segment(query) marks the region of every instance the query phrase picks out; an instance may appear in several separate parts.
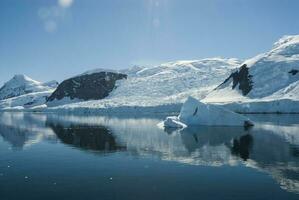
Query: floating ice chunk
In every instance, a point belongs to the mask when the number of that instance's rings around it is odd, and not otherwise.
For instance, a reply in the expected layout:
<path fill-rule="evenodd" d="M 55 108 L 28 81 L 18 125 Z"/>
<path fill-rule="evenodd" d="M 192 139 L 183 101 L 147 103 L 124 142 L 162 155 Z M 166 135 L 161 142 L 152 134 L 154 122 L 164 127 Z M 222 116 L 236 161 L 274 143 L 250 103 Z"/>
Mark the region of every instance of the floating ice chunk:
<path fill-rule="evenodd" d="M 163 122 L 163 126 L 169 128 L 185 128 L 186 126 L 185 124 L 179 121 L 178 117 L 174 116 L 170 116 L 172 117 L 167 117 L 165 121 Z"/>
<path fill-rule="evenodd" d="M 183 123 L 187 125 L 198 125 L 219 126 L 253 126 L 253 123 L 247 118 L 241 115 L 228 110 L 216 105 L 206 104 L 199 101 L 191 97 L 190 96 L 184 104 L 183 105 L 180 114 L 178 118 L 179 122 Z"/>

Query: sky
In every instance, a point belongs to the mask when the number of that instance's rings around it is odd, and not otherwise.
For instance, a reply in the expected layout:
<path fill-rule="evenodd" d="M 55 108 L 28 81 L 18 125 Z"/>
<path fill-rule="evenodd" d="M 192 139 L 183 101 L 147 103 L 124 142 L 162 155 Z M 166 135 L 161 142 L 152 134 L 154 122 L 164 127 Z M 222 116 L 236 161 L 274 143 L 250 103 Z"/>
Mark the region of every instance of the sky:
<path fill-rule="evenodd" d="M 105 68 L 114 69 L 125 68 L 136 65 L 143 65 L 150 66 L 165 62 L 180 60 L 192 60 L 210 57 L 217 57 L 247 59 L 270 49 L 275 41 L 284 35 L 299 34 L 299 0 L 293 0 L 156 0 L 0 0 L 0 85 L 6 82 L 15 74 L 24 74 L 36 80 L 43 81 L 55 80 L 59 81 L 95 68 Z"/>

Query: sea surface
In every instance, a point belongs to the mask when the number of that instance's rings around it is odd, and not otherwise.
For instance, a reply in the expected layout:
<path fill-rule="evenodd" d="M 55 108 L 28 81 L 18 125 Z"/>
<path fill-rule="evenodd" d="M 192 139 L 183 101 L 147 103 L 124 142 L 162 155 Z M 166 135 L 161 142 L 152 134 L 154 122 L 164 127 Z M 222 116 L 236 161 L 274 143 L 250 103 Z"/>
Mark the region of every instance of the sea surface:
<path fill-rule="evenodd" d="M 156 126 L 164 117 L 113 117 L 58 115 L 53 114 L 9 113 L 0 113 L 0 200 L 51 200 L 56 199 L 69 200 L 80 199 L 87 200 L 100 199 L 106 200 L 123 199 L 149 200 L 170 199 L 205 199 L 230 199 L 255 200 L 275 199 L 286 200 L 299 199 L 299 115 L 248 115 L 255 123 L 254 128 L 246 129 L 239 127 L 208 127 L 204 126 L 192 127 L 181 130 L 163 129 Z"/>

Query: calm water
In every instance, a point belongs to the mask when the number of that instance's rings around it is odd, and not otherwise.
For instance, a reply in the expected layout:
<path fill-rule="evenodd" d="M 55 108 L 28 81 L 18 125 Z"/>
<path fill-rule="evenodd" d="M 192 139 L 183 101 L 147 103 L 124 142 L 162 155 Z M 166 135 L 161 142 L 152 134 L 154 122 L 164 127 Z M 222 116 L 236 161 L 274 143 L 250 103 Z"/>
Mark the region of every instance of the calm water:
<path fill-rule="evenodd" d="M 252 199 L 299 199 L 299 115 L 251 115 L 250 117 L 257 122 L 254 128 L 247 130 L 240 128 L 218 127 L 198 127 L 188 128 L 181 131 L 159 129 L 156 125 L 161 119 L 149 118 L 118 118 L 96 117 L 62 116 L 22 113 L 0 113 L 0 200 L 36 199 L 40 200 L 55 199 L 139 199 Z"/>

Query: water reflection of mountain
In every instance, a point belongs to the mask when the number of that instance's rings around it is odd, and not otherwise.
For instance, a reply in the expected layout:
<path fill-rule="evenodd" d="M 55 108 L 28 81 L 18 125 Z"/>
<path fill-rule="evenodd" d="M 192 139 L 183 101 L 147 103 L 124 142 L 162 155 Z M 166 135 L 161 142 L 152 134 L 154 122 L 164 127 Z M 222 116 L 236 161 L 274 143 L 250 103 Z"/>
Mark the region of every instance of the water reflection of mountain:
<path fill-rule="evenodd" d="M 212 146 L 218 146 L 224 144 L 229 145 L 232 141 L 232 140 L 241 136 L 249 133 L 249 131 L 244 129 L 243 127 L 218 127 L 198 126 L 200 127 L 195 127 L 183 129 L 183 130 L 179 132 L 183 135 L 180 136 L 183 138 L 183 142 L 187 149 L 191 152 L 207 144 L 211 145 Z"/>
<path fill-rule="evenodd" d="M 0 127 L 0 134 L 4 140 L 10 143 L 14 149 L 21 149 L 25 146 L 26 142 L 30 139 L 28 138 L 30 133 L 31 132 L 26 131 L 25 133 L 23 130 L 11 128 L 12 127 L 6 126 L 1 124 Z"/>
<path fill-rule="evenodd" d="M 46 117 L 45 115 L 32 114 L 26 113 L 0 113 L 0 134 L 4 141 L 9 142 L 14 150 L 21 150 L 25 147 L 31 146 L 33 144 L 39 143 L 40 141 L 45 140 L 53 142 L 56 142 L 56 138 L 52 131 L 45 127 L 45 123 Z"/>
<path fill-rule="evenodd" d="M 189 162 L 195 164 L 201 164 L 211 166 L 221 165 L 226 164 L 230 165 L 243 164 L 247 166 L 252 167 L 270 174 L 273 178 L 277 180 L 284 189 L 294 192 L 299 193 L 299 148 L 296 144 L 299 135 L 295 136 L 293 133 L 295 129 L 299 130 L 298 126 L 283 127 L 275 128 L 274 124 L 270 130 L 268 127 L 264 128 L 261 125 L 251 130 L 243 131 L 237 128 L 230 129 L 228 128 L 204 128 L 200 127 L 196 128 L 188 128 L 181 131 L 182 135 L 183 143 L 191 154 L 190 155 Z M 291 144 L 291 141 L 295 143 Z"/>
<path fill-rule="evenodd" d="M 277 123 L 270 123 L 271 120 L 263 120 L 250 130 L 245 130 L 241 127 L 199 127 L 187 128 L 180 131 L 165 132 L 157 127 L 158 119 L 140 118 L 134 119 L 99 117 L 93 117 L 42 115 L 32 115 L 28 114 L 24 115 L 10 113 L 5 116 L 0 115 L 0 132 L 2 137 L 13 145 L 21 147 L 28 143 L 37 142 L 44 140 L 49 141 L 53 141 L 58 138 L 62 143 L 70 145 L 80 149 L 102 151 L 104 152 L 125 150 L 130 154 L 137 156 L 155 156 L 163 160 L 168 160 L 193 165 L 218 166 L 227 165 L 231 166 L 244 165 L 269 174 L 285 189 L 289 191 L 299 193 L 299 125 L 293 121 L 289 126 L 287 120 Z"/>
<path fill-rule="evenodd" d="M 74 123 L 83 124 L 87 126 L 91 126 L 100 125 L 108 127 L 112 132 L 118 143 L 126 147 L 127 151 L 139 156 L 150 155 L 156 156 L 163 160 L 168 160 L 195 165 L 217 166 L 226 165 L 245 165 L 269 173 L 287 190 L 295 192 L 299 192 L 298 179 L 299 168 L 298 147 L 299 136 L 298 134 L 299 126 L 295 124 L 293 120 L 291 125 L 287 125 L 287 120 L 279 121 L 279 125 L 269 123 L 270 119 L 265 123 L 258 124 L 250 130 L 245 130 L 241 127 L 196 127 L 184 129 L 181 131 L 172 131 L 167 133 L 162 130 L 158 129 L 156 125 L 159 121 L 154 119 L 127 119 L 96 117 L 81 118 L 76 116 L 68 117 L 59 116 L 59 119 L 51 119 L 66 124 Z"/>
<path fill-rule="evenodd" d="M 112 133 L 106 128 L 102 126 L 98 126 L 94 127 L 90 126 L 71 125 L 65 128 L 62 124 L 47 123 L 47 126 L 51 128 L 62 142 L 66 144 L 72 145 L 76 147 L 88 150 L 94 150 L 108 152 L 119 150 L 124 150 L 125 148 L 117 144 L 115 139 Z"/>
<path fill-rule="evenodd" d="M 183 143 L 189 152 L 193 152 L 193 154 L 200 153 L 200 155 L 204 155 L 205 152 L 199 152 L 200 149 L 215 148 L 212 153 L 219 152 L 219 160 L 212 159 L 210 160 L 209 159 L 208 155 L 206 160 L 207 164 L 211 161 L 215 161 L 221 165 L 221 156 L 224 164 L 234 163 L 238 161 L 232 156 L 239 157 L 245 161 L 250 158 L 250 152 L 252 148 L 254 139 L 250 133 L 250 130 L 246 130 L 241 127 L 194 127 L 192 128 L 188 128 L 181 131 L 181 135 Z M 215 150 L 219 147 L 219 151 Z M 224 156 L 224 153 L 229 154 Z M 210 165 L 214 165 L 211 162 Z"/>
<path fill-rule="evenodd" d="M 285 131 L 281 131 L 280 127 L 272 127 L 273 129 L 264 128 L 260 126 L 251 133 L 254 139 L 254 143 L 253 147 L 251 151 L 250 160 L 247 164 L 248 166 L 253 167 L 271 174 L 273 178 L 277 180 L 283 188 L 293 192 L 299 193 L 299 156 L 295 153 L 299 151 L 298 140 L 299 135 L 294 135 L 294 130 L 297 129 L 298 134 L 299 127 L 289 126 L 289 132 Z M 287 131 L 287 126 L 283 128 Z M 291 136 L 292 140 L 289 140 Z"/>

